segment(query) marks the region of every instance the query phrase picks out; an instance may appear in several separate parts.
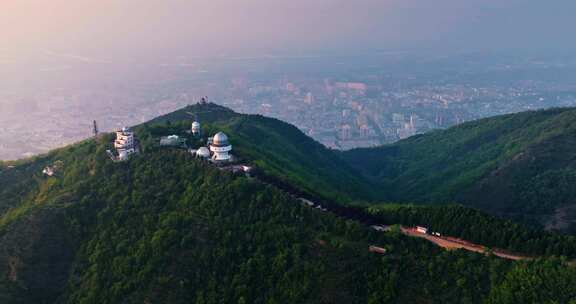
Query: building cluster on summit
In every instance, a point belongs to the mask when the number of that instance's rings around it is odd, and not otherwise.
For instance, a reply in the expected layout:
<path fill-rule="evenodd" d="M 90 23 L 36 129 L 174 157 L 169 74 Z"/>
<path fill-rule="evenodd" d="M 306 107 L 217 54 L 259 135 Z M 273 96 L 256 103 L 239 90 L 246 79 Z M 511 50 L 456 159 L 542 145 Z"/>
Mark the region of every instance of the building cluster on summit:
<path fill-rule="evenodd" d="M 227 135 L 222 132 L 218 132 L 212 137 L 208 137 L 207 142 L 207 146 L 203 146 L 197 149 L 190 149 L 190 152 L 197 157 L 204 159 L 208 159 L 214 162 L 228 162 L 232 160 L 233 156 L 229 153 L 232 149 L 232 145 L 230 143 Z M 200 136 L 202 132 L 200 123 L 197 121 L 192 122 L 192 134 L 195 136 Z"/>
<path fill-rule="evenodd" d="M 195 149 L 188 149 L 192 154 L 199 158 L 210 160 L 211 162 L 218 163 L 230 162 L 235 158 L 230 154 L 232 147 L 226 134 L 222 132 L 217 132 L 214 136 L 208 137 L 206 145 Z M 126 127 L 116 132 L 116 138 L 114 142 L 115 153 L 109 150 L 107 151 L 113 161 L 124 161 L 129 159 L 131 155 L 139 152 L 138 142 L 133 131 Z M 187 148 L 186 140 L 177 135 L 170 135 L 160 138 L 160 146 L 171 147 L 182 147 Z M 199 122 L 196 119 L 192 124 L 190 133 L 196 138 L 200 138 L 203 132 Z"/>

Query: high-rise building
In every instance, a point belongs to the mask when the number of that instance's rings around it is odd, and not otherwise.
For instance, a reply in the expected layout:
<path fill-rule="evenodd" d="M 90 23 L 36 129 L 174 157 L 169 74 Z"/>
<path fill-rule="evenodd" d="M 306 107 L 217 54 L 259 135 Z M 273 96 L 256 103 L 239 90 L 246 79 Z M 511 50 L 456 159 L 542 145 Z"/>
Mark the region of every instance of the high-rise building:
<path fill-rule="evenodd" d="M 340 133 L 341 139 L 346 140 L 351 138 L 352 137 L 351 126 L 348 124 L 343 124 L 341 128 L 341 135 Z"/>

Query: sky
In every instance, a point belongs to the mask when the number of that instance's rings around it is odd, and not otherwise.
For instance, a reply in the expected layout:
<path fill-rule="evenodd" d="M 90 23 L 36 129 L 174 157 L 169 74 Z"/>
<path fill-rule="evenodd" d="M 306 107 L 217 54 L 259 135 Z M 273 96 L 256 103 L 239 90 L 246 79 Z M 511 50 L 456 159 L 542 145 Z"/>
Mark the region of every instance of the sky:
<path fill-rule="evenodd" d="M 463 51 L 486 50 L 491 51 L 523 49 L 546 50 L 575 49 L 576 43 L 572 36 L 576 23 L 573 13 L 576 9 L 576 1 L 569 0 L 283 0 L 0 0 L 0 64 L 6 64 L 41 53 L 85 62 L 115 58 L 156 60 L 176 56 L 260 55 L 269 53 L 352 52 L 376 49 L 431 49 Z"/>

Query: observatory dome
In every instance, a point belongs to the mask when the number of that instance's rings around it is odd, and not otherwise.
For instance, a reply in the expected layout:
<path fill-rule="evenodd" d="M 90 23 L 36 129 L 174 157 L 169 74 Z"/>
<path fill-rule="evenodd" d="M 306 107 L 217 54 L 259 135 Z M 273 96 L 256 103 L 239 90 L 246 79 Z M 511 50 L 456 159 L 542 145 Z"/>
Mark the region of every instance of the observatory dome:
<path fill-rule="evenodd" d="M 210 157 L 210 152 L 208 148 L 204 147 L 200 147 L 196 152 L 197 157 L 208 158 Z"/>
<path fill-rule="evenodd" d="M 212 143 L 213 146 L 218 146 L 220 147 L 229 145 L 228 138 L 226 134 L 222 132 L 218 132 L 213 138 Z"/>

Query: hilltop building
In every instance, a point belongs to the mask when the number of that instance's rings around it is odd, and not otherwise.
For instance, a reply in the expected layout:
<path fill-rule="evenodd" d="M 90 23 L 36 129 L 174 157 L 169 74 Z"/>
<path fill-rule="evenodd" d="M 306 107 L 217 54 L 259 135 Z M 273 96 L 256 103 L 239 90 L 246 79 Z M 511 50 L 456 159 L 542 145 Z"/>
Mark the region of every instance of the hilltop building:
<path fill-rule="evenodd" d="M 197 149 L 198 150 L 192 149 L 188 151 L 198 158 L 210 160 L 211 162 L 218 163 L 228 162 L 233 160 L 233 156 L 228 153 L 233 149 L 231 145 L 226 134 L 222 132 L 218 132 L 217 134 L 213 136 L 208 138 L 207 143 L 208 147 L 204 146 Z"/>
<path fill-rule="evenodd" d="M 114 147 L 117 151 L 118 155 L 117 159 L 121 161 L 126 160 L 133 154 L 137 152 L 137 147 L 134 133 L 129 128 L 125 127 L 123 129 L 116 132 L 116 139 L 114 143 Z"/>
<path fill-rule="evenodd" d="M 200 147 L 199 149 L 194 152 L 196 157 L 204 159 L 206 159 L 210 158 L 210 150 L 206 147 Z"/>
<path fill-rule="evenodd" d="M 201 126 L 199 122 L 198 121 L 194 121 L 192 124 L 191 131 L 192 135 L 195 136 L 200 136 L 201 134 Z"/>
<path fill-rule="evenodd" d="M 160 142 L 160 146 L 171 147 L 186 147 L 186 139 L 182 138 L 177 135 L 171 135 L 169 136 L 161 137 Z"/>
<path fill-rule="evenodd" d="M 232 147 L 228 140 L 228 138 L 226 134 L 222 132 L 218 132 L 212 139 L 210 146 L 210 151 L 213 152 L 212 160 L 216 162 L 226 162 L 231 160 L 231 156 L 229 153 L 232 149 Z"/>

